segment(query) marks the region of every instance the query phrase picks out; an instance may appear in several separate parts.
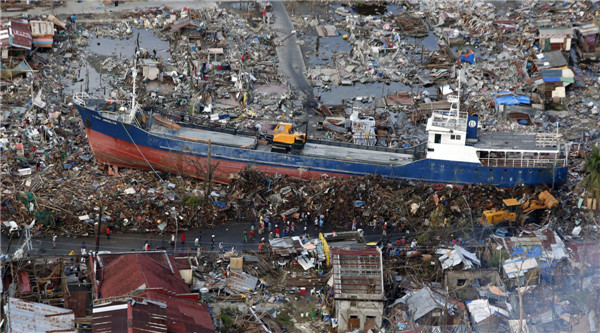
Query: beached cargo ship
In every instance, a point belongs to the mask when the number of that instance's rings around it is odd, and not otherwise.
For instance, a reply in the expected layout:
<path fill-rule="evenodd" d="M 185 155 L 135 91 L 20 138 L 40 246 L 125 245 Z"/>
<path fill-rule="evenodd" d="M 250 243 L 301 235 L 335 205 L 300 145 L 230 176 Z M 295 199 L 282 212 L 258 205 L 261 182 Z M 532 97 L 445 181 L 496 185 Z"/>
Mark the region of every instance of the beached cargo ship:
<path fill-rule="evenodd" d="M 238 171 L 252 166 L 269 174 L 281 174 L 303 178 L 312 178 L 326 175 L 336 177 L 361 176 L 375 174 L 386 177 L 444 184 L 491 184 L 508 189 L 520 184 L 559 186 L 567 181 L 567 153 L 558 134 L 527 134 L 501 133 L 477 134 L 477 118 L 459 110 L 459 97 L 455 96 L 448 98 L 452 105 L 450 111 L 434 111 L 427 123 L 428 143 L 419 146 L 405 149 L 371 147 L 314 140 L 306 140 L 301 149 L 292 154 L 274 150 L 272 145 L 250 133 L 239 133 L 218 129 L 193 127 L 177 123 L 143 111 L 134 99 L 125 103 L 112 102 L 91 98 L 84 93 L 77 93 L 73 100 L 82 118 L 91 147 L 98 162 L 114 166 L 167 172 L 201 178 L 205 177 L 209 168 L 215 169 L 213 179 L 227 183 Z"/>

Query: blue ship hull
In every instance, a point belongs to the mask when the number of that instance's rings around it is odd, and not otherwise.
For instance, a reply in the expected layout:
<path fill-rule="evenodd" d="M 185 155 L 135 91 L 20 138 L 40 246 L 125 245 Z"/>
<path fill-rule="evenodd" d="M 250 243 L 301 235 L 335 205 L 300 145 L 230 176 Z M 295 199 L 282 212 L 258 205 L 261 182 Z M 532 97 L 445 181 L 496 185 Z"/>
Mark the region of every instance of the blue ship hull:
<path fill-rule="evenodd" d="M 380 175 L 385 177 L 434 183 L 459 185 L 476 184 L 489 184 L 504 188 L 512 188 L 519 185 L 539 185 L 560 186 L 567 181 L 568 167 L 528 168 L 506 167 L 484 167 L 482 164 L 430 159 L 426 158 L 402 164 L 392 162 L 382 163 L 287 154 L 248 148 L 241 148 L 211 144 L 211 164 L 216 170 L 214 178 L 219 181 L 227 182 L 237 172 L 247 167 L 254 167 L 267 173 L 288 175 L 296 177 L 309 178 L 319 177 L 324 175 L 345 177 L 349 176 Z M 75 105 L 81 115 L 91 145 L 97 160 L 101 163 L 118 166 L 176 173 L 202 178 L 206 167 L 209 143 L 193 141 L 154 134 L 135 125 L 129 124 L 103 117 L 101 113 L 86 107 Z"/>

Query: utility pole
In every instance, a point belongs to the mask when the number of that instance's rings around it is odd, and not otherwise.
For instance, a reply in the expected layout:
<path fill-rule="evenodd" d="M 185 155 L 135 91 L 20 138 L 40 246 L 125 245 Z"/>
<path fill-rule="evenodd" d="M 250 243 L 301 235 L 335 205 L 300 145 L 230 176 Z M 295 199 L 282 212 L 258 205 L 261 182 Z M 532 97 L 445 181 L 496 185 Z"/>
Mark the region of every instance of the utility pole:
<path fill-rule="evenodd" d="M 97 227 L 95 241 L 95 252 L 98 253 L 100 244 L 101 233 L 102 227 L 102 220 L 105 207 L 106 206 L 103 206 L 100 212 L 100 215 L 97 223 Z"/>
<path fill-rule="evenodd" d="M 175 209 L 175 207 L 171 207 L 171 212 L 175 221 L 176 228 L 175 231 L 175 235 L 174 250 L 174 254 L 173 252 L 174 258 L 176 255 L 176 246 L 178 239 L 178 224 L 177 213 Z"/>

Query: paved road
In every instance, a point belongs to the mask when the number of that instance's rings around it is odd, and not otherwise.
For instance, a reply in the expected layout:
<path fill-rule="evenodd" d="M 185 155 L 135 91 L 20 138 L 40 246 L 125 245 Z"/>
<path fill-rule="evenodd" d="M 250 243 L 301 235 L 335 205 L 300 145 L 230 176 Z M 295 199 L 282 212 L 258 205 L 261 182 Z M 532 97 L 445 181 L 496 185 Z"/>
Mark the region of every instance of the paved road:
<path fill-rule="evenodd" d="M 282 1 L 272 1 L 273 13 L 275 20 L 274 27 L 278 34 L 278 39 L 281 44 L 276 49 L 278 57 L 280 72 L 286 76 L 290 85 L 306 94 L 306 99 L 304 102 L 305 107 L 316 107 L 316 104 L 312 87 L 308 81 L 305 75 L 306 68 L 300 47 L 297 43 L 296 35 L 291 33 L 295 29 L 293 25 L 286 9 Z"/>
<path fill-rule="evenodd" d="M 215 234 L 215 251 L 218 250 L 218 244 L 222 241 L 226 251 L 234 247 L 238 250 L 256 250 L 258 243 L 263 236 L 256 234 L 254 239 L 244 243 L 243 238 L 244 230 L 248 230 L 248 237 L 252 223 L 258 226 L 257 222 L 230 222 L 225 225 L 219 225 L 211 229 L 202 229 L 202 238 L 201 245 L 210 251 L 210 237 Z M 170 244 L 171 234 L 167 233 L 163 235 L 151 233 L 113 233 L 108 240 L 105 234 L 101 235 L 99 251 L 124 252 L 141 250 L 147 240 L 152 249 L 162 248 L 172 252 Z M 73 238 L 58 235 L 56 248 L 53 248 L 52 238 L 53 234 L 49 231 L 45 236 L 33 238 L 32 243 L 33 251 L 29 252 L 31 256 L 39 255 L 43 256 L 60 255 L 66 255 L 73 251 L 80 254 L 81 244 L 85 242 L 87 251 L 95 250 L 95 236 Z M 194 241 L 199 235 L 199 229 L 185 231 L 185 242 L 183 248 L 181 243 L 180 232 L 177 236 L 177 253 L 195 250 Z M 380 229 L 373 231 L 371 227 L 364 228 L 366 242 L 379 241 L 382 236 Z M 10 253 L 13 254 L 24 242 L 24 238 L 14 238 L 10 248 Z M 309 223 L 307 227 L 308 234 L 311 238 L 318 237 L 319 230 L 315 229 L 313 224 Z M 304 224 L 300 223 L 296 227 L 296 231 L 291 236 L 302 236 Z M 8 240 L 3 234 L 2 239 L 2 252 L 7 254 Z M 322 232 L 331 232 L 334 228 L 325 224 Z M 343 231 L 345 228 L 337 228 L 336 231 Z M 268 233 L 264 238 L 268 243 Z M 391 236 L 394 240 L 400 236 Z"/>

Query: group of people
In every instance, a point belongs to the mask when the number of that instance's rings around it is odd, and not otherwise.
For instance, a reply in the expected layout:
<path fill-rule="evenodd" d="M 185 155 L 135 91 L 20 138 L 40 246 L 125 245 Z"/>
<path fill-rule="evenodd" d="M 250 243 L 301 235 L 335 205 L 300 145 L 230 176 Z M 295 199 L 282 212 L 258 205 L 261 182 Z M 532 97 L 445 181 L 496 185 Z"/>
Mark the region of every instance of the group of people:
<path fill-rule="evenodd" d="M 417 248 L 418 246 L 418 242 L 414 238 L 409 244 L 407 241 L 405 237 L 402 237 L 397 239 L 395 243 L 395 248 L 391 240 L 387 245 L 387 250 L 390 256 L 399 255 L 401 251 L 406 250 L 413 250 Z"/>
<path fill-rule="evenodd" d="M 258 228 L 253 223 L 249 229 L 244 229 L 242 241 L 244 243 L 253 242 L 258 233 L 261 238 L 257 245 L 258 251 L 262 251 L 265 245 L 265 236 L 268 232 L 268 239 L 271 240 L 275 238 L 287 237 L 296 234 L 297 222 L 303 221 L 304 225 L 302 234 L 304 243 L 308 241 L 308 225 L 311 220 L 310 212 L 301 212 L 299 216 L 295 219 L 291 219 L 283 214 L 281 217 L 281 228 L 278 222 L 274 224 L 267 214 L 259 215 Z M 395 248 L 392 243 L 388 243 L 388 248 L 392 254 L 394 250 L 398 250 L 402 248 L 415 248 L 417 244 L 416 240 L 412 240 L 409 245 L 404 237 L 403 237 L 397 239 Z M 380 226 L 383 236 L 386 236 L 388 231 L 388 222 L 381 218 L 373 220 L 373 230 Z M 315 230 L 322 230 L 325 222 L 325 214 L 323 213 L 314 217 L 314 222 Z M 198 237 L 194 239 L 194 247 L 199 250 L 202 245 L 202 231 L 199 231 Z M 350 226 L 351 230 L 355 231 L 359 230 L 357 220 L 355 217 L 350 223 L 346 222 L 346 227 Z M 179 235 L 182 250 L 186 248 L 186 233 L 182 233 Z M 177 238 L 175 234 L 171 234 L 170 243 L 172 250 L 175 251 Z M 151 250 L 150 240 L 146 240 L 141 250 L 147 251 Z M 210 242 L 210 250 L 215 250 L 215 235 L 212 235 Z M 107 240 L 110 240 L 112 232 L 111 228 L 107 227 L 105 231 Z M 219 241 L 218 249 L 221 253 L 225 251 L 224 243 Z M 81 253 L 85 255 L 86 251 L 85 241 L 81 246 Z M 53 236 L 53 249 L 56 245 L 56 236 Z M 399 231 L 403 232 L 404 226 L 403 223 Z M 162 245 L 156 249 L 163 249 Z"/>

